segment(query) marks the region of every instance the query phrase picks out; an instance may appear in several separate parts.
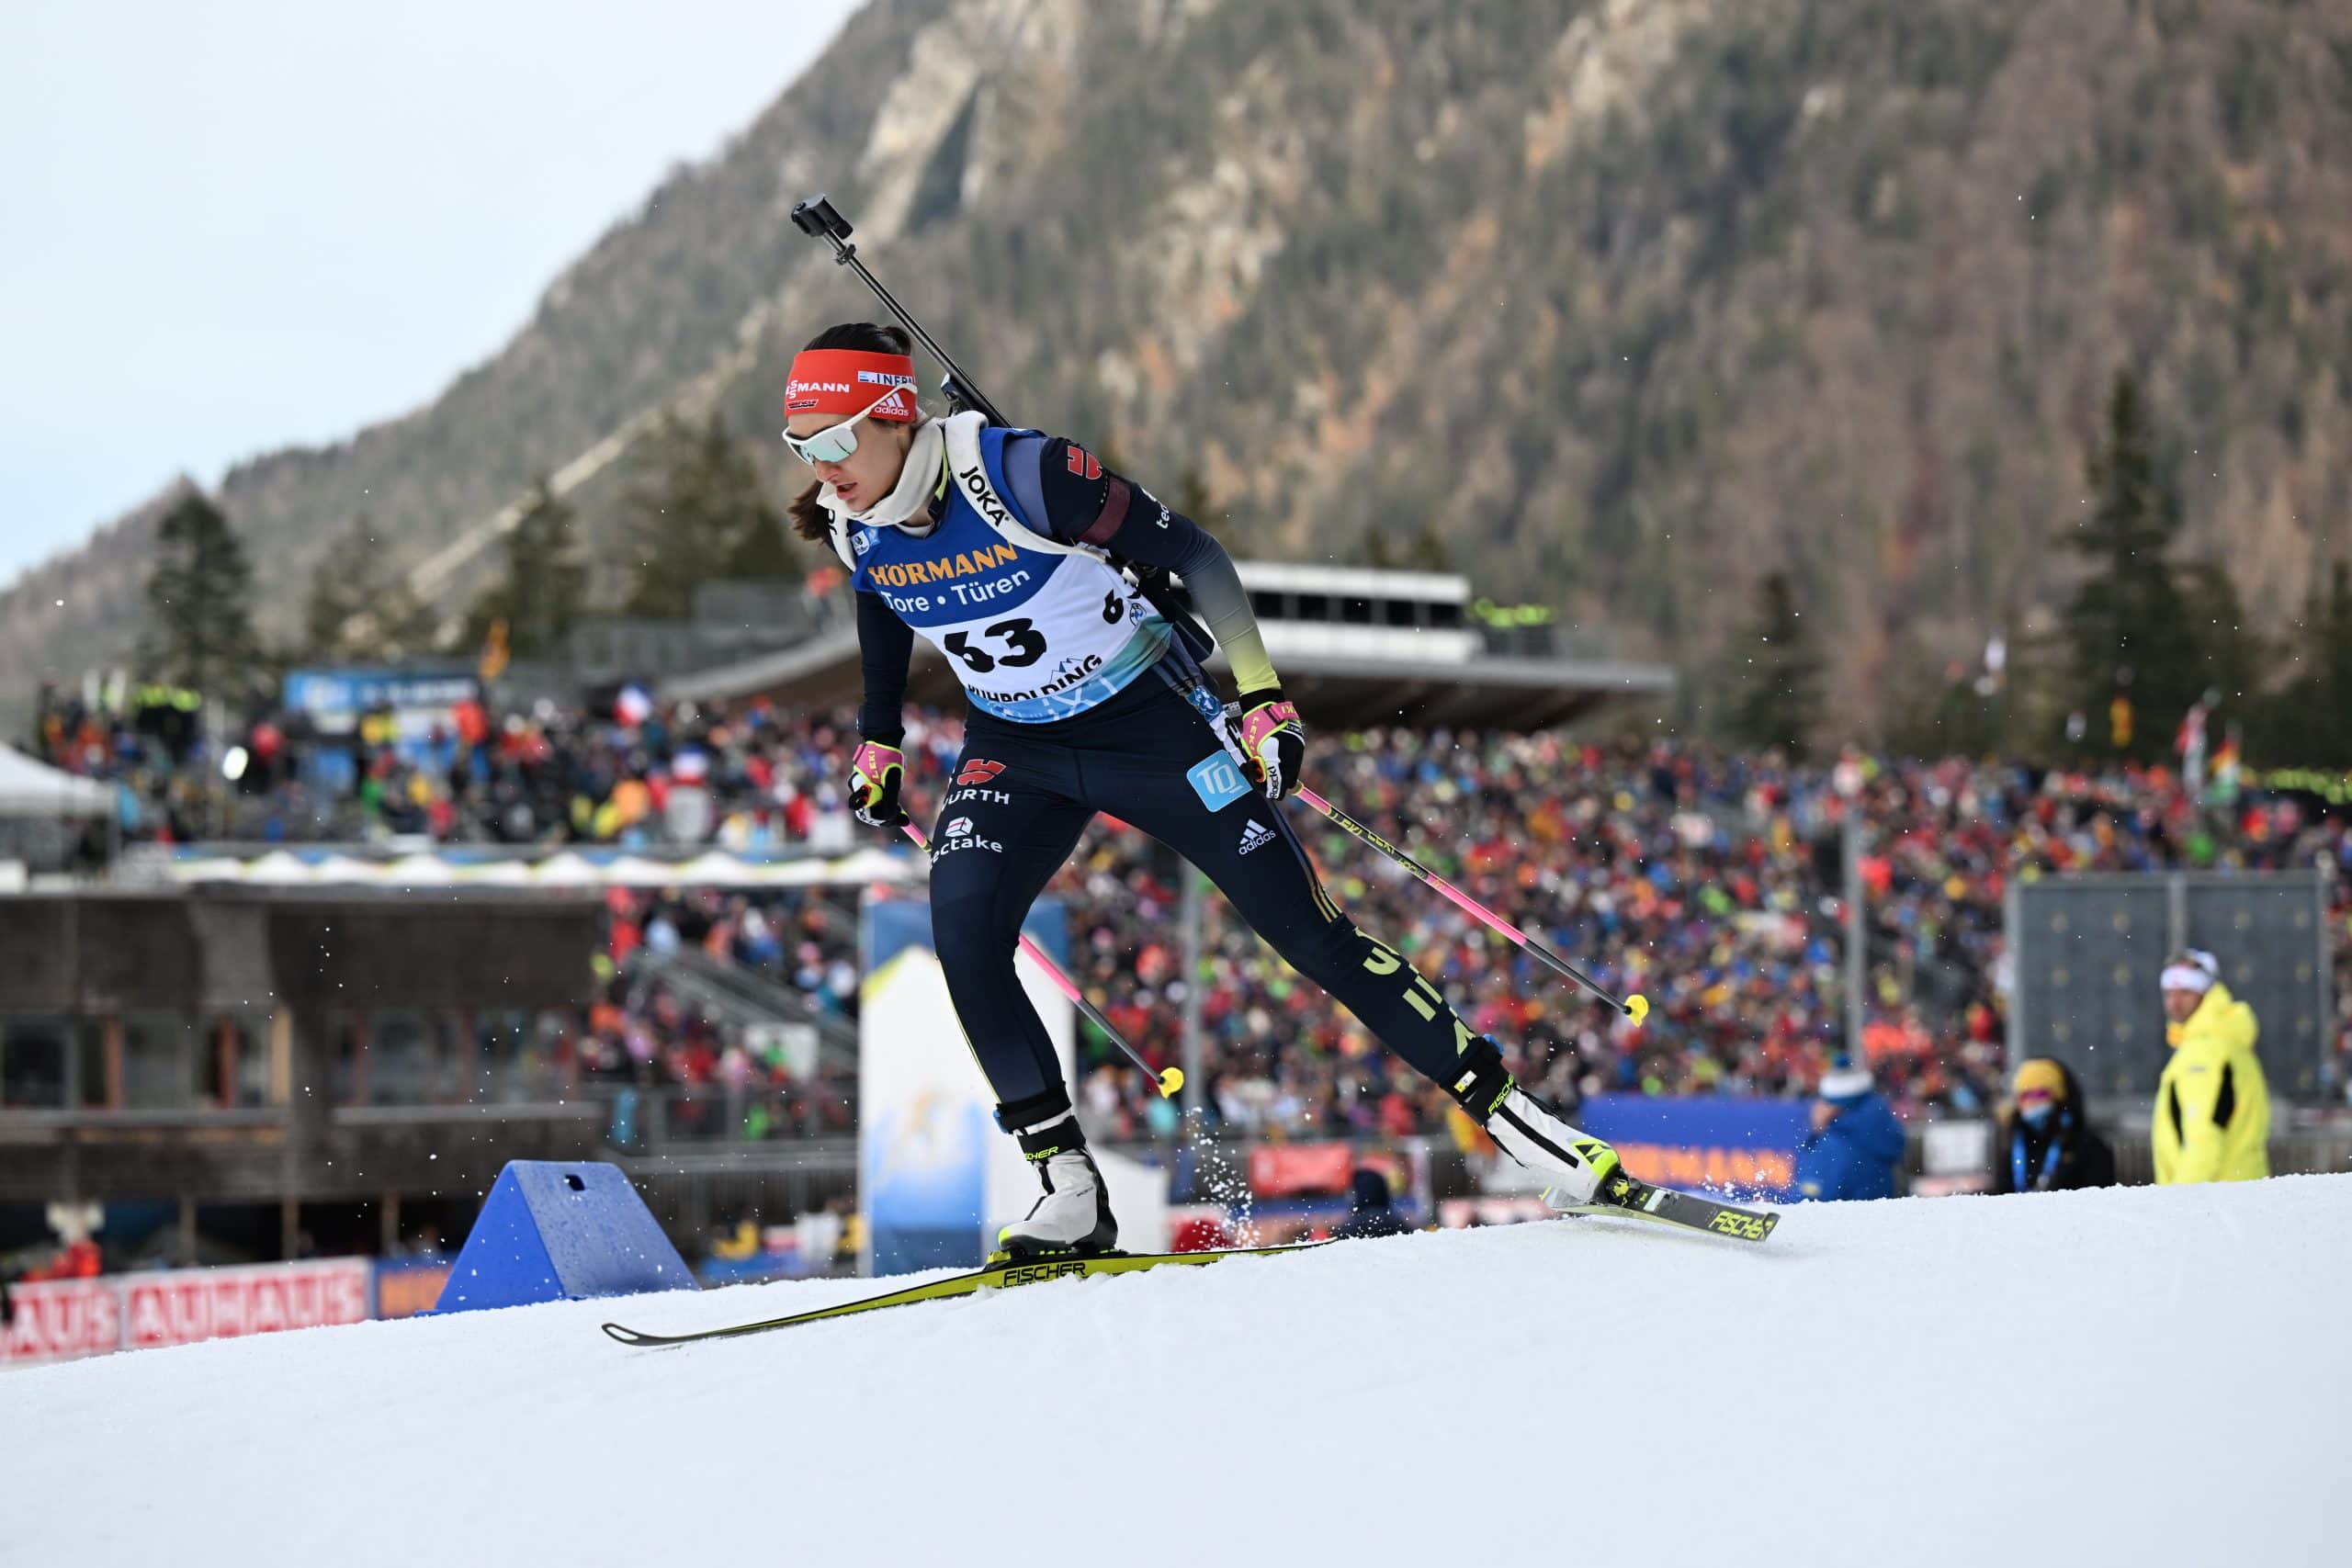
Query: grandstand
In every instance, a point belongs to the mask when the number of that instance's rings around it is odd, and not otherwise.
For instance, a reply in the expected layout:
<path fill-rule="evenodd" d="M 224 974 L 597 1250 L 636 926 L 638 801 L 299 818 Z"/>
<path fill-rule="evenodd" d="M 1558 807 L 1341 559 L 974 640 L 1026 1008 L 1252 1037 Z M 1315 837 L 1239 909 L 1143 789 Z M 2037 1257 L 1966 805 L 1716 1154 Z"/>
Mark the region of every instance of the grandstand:
<path fill-rule="evenodd" d="M 465 1227 L 501 1161 L 526 1156 L 616 1162 L 707 1278 L 851 1268 L 861 1214 L 875 911 L 921 891 L 922 858 L 853 821 L 844 794 L 860 671 L 844 582 L 829 565 L 791 586 L 704 583 L 684 621 L 591 620 L 544 663 L 300 669 L 243 712 L 117 678 L 48 690 L 0 807 L 28 818 L 1 840 L 0 953 L 0 1272 L 82 1224 L 49 1196 L 105 1204 L 98 1238 L 69 1245 L 76 1267 L 288 1260 L 313 1252 L 429 1253 Z M 1847 755 L 1827 763 L 1726 751 L 1621 722 L 1673 693 L 1674 674 L 1537 605 L 1493 603 L 1454 571 L 1240 562 L 1268 650 L 1311 728 L 1307 779 L 1383 836 L 1616 991 L 1649 998 L 1644 1024 L 1571 988 L 1325 819 L 1290 808 L 1336 899 L 1503 1047 L 1517 1077 L 1565 1109 L 1681 1107 L 1746 1132 L 1626 1144 L 1657 1179 L 1787 1182 L 1797 1108 L 1840 1055 L 1860 1060 L 1907 1129 L 1915 1191 L 1983 1189 L 2009 1066 L 2030 1047 L 2075 1065 L 2132 1180 L 2149 1172 L 2149 1098 L 2165 1036 L 2152 980 L 2164 951 L 2205 941 L 2263 1016 L 2280 1170 L 2337 1168 L 2352 1151 L 2340 1109 L 2352 1080 L 2352 842 L 2337 783 L 2303 776 L 2222 799 L 2159 766 L 2058 771 L 1978 758 Z M 1285 1235 L 1328 1230 L 1359 1167 L 1389 1175 L 1400 1213 L 1453 1225 L 1525 1217 L 1530 1202 L 1444 1092 L 1405 1068 L 1146 836 L 1103 815 L 1052 884 L 1079 991 L 1154 1068 L 1186 1067 L 1184 1116 L 1091 1024 L 1073 1032 L 1073 1092 L 1096 1144 L 1204 1226 L 1236 1206 Z M 930 821 L 965 736 L 949 671 L 918 641 L 906 740 L 909 809 Z"/>
<path fill-rule="evenodd" d="M 785 1217 L 849 1190 L 856 1111 L 853 1033 L 859 1009 L 858 897 L 918 875 L 912 856 L 850 822 L 837 789 L 852 739 L 845 713 L 788 712 L 765 696 L 612 714 L 493 712 L 431 761 L 401 760 L 397 737 L 361 750 L 351 773 L 377 795 L 309 804 L 340 841 L 166 844 L 169 814 L 151 813 L 114 879 L 152 883 L 140 898 L 66 882 L 11 907 L 18 958 L 61 945 L 67 907 L 100 951 L 174 947 L 126 920 L 195 922 L 215 970 L 190 974 L 184 997 L 60 981 L 73 967 L 27 960 L 0 996 L 0 1097 L 8 1106 L 6 1201 L 28 1203 L 69 1170 L 81 1191 L 161 1201 L 173 1217 L 155 1245 L 200 1256 L 289 1256 L 306 1226 L 377 1247 L 432 1210 L 440 1166 L 475 1175 L 482 1115 L 495 1116 L 504 1151 L 606 1152 L 628 1165 L 684 1241 L 707 1247 L 735 1213 Z M 1913 1163 L 1928 1177 L 1930 1128 L 1980 1126 L 1999 1100 L 2012 1021 L 2010 908 L 2023 886 L 2189 868 L 2224 894 L 2260 872 L 2301 874 L 2309 965 L 2284 974 L 2317 1004 L 2272 1010 L 2267 1060 L 2279 1091 L 2311 1106 L 2341 1098 L 2352 1021 L 2344 993 L 2352 843 L 2341 817 L 2287 794 L 2206 810 L 2164 769 L 2072 774 L 1970 761 L 1868 760 L 1859 795 L 1842 793 L 1837 771 L 1676 744 L 1590 743 L 1552 731 L 1318 728 L 1308 773 L 1371 825 L 1615 987 L 1644 989 L 1656 1010 L 1641 1032 L 1559 987 L 1368 852 L 1300 811 L 1297 818 L 1340 900 L 1513 1050 L 1513 1066 L 1554 1099 L 1801 1096 L 1843 1047 L 1841 823 L 1862 814 L 1869 942 L 1862 1054 L 1917 1130 Z M 1376 1049 L 1348 1016 L 1291 976 L 1213 896 L 1201 902 L 1202 1129 L 1225 1144 L 1340 1142 L 1416 1150 L 1417 1200 L 1470 1191 L 1448 1100 Z M 236 921 L 377 919 L 407 907 L 437 926 L 536 898 L 576 925 L 528 997 L 502 976 L 461 997 L 413 987 L 371 1007 L 246 1006 L 268 989 L 267 966 L 223 944 Z M 1114 1024 L 1161 1063 L 1175 1060 L 1183 1019 L 1179 876 L 1151 840 L 1107 818 L 1092 828 L 1053 889 L 1067 909 L 1076 977 Z M 291 825 L 311 767 L 289 755 L 266 790 L 193 808 L 219 769 L 90 712 L 58 712 L 39 746 L 49 762 L 218 820 L 243 810 Z M 1164 1150 L 1179 1137 L 1170 1108 L 1098 1037 L 1079 1036 L 1081 1107 L 1106 1144 Z M 962 739 L 956 717 L 910 714 L 911 806 L 927 816 Z M 127 1140 L 213 1150 L 166 1167 L 90 1154 Z M 325 1121 L 288 1145 L 298 1081 L 333 1085 Z M 2145 1089 L 2103 1108 L 2144 1168 Z M 2340 1157 L 2293 1124 L 2280 1128 L 2282 1167 Z M 534 843 L 498 841 L 518 802 L 542 825 Z M 1365 627 L 1294 620 L 1290 637 L 1345 638 Z M 236 1223 L 221 1204 L 259 1201 L 267 1214 Z"/>

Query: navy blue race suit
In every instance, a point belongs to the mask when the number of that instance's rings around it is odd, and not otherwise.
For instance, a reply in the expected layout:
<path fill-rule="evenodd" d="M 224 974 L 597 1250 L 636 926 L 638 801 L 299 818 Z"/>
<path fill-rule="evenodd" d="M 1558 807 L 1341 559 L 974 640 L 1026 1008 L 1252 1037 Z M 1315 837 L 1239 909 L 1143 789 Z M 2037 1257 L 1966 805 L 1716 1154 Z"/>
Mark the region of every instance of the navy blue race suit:
<path fill-rule="evenodd" d="M 972 695 L 964 749 L 933 829 L 931 893 L 935 949 L 961 1023 L 1000 1102 L 997 1119 L 1009 1129 L 1036 1123 L 1069 1104 L 1051 1039 L 1016 976 L 1013 958 L 1023 916 L 1097 811 L 1107 811 L 1159 840 L 1210 877 L 1238 913 L 1293 966 L 1331 995 L 1415 1068 L 1462 1097 L 1469 1066 L 1491 1088 L 1500 1063 L 1457 1017 L 1439 991 L 1390 948 L 1358 931 L 1332 900 L 1277 804 L 1244 782 L 1234 754 L 1205 715 L 1216 705 L 1204 679 L 1176 639 L 1120 688 L 1066 716 L 1020 722 L 986 710 L 978 697 L 984 682 L 1007 683 L 1000 660 L 1040 660 L 1029 619 L 981 622 L 998 613 L 992 602 L 983 613 L 960 609 L 944 650 L 987 664 L 978 671 L 950 658 Z M 1274 680 L 1229 557 L 1210 535 L 1067 442 L 1029 433 L 988 433 L 1001 495 L 1028 528 L 1179 573 L 1227 654 L 1246 694 Z M 945 488 L 932 509 L 942 547 L 922 561 L 924 536 L 870 530 L 858 539 L 858 622 L 865 687 L 859 725 L 865 738 L 896 745 L 912 632 L 890 602 L 938 611 L 933 582 L 989 560 L 984 535 L 947 515 L 962 498 Z M 1102 618 L 1151 617 L 1142 599 L 1102 594 Z M 960 596 L 995 592 L 950 581 Z M 1035 694 L 990 691 L 990 697 L 1034 699 Z"/>

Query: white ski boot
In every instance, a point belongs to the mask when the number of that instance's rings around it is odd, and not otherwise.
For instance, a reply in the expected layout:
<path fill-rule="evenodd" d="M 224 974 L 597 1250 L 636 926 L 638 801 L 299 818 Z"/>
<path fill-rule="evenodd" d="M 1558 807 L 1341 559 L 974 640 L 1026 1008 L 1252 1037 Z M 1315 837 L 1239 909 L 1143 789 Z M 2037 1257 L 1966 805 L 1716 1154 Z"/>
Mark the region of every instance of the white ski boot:
<path fill-rule="evenodd" d="M 1504 1066 L 1499 1049 L 1491 1040 L 1482 1038 L 1463 1052 L 1456 1078 L 1446 1087 L 1506 1154 L 1523 1166 L 1555 1180 L 1546 1197 L 1565 1203 L 1630 1203 L 1640 1185 L 1623 1171 L 1613 1147 L 1570 1126 L 1555 1111 L 1519 1088 Z"/>
<path fill-rule="evenodd" d="M 1001 1253 L 1015 1260 L 1073 1254 L 1100 1254 L 1113 1249 L 1118 1235 L 1103 1179 L 1087 1150 L 1076 1117 L 1065 1112 L 1047 1124 L 1015 1131 L 1023 1155 L 1036 1167 L 1045 1192 L 1024 1218 L 1001 1228 L 997 1240 Z"/>
<path fill-rule="evenodd" d="M 1558 1201 L 1577 1203 L 1620 1203 L 1630 1196 L 1634 1186 L 1611 1146 L 1570 1126 L 1547 1106 L 1513 1086 L 1493 1111 L 1484 1129 L 1503 1151 L 1521 1165 L 1555 1179 L 1547 1196 Z"/>

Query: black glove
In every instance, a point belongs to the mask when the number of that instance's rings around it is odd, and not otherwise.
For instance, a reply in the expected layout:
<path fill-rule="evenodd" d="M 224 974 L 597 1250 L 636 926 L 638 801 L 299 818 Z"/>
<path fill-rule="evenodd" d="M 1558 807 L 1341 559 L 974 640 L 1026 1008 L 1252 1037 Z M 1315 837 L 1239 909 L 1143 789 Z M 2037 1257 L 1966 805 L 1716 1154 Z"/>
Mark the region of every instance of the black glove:
<path fill-rule="evenodd" d="M 849 788 L 854 815 L 868 827 L 897 828 L 910 820 L 899 800 L 904 774 L 904 758 L 899 747 L 865 739 L 854 755 Z"/>
<path fill-rule="evenodd" d="M 1304 727 L 1295 707 L 1283 696 L 1278 686 L 1243 694 L 1244 714 L 1241 729 L 1243 749 L 1260 769 L 1261 789 L 1266 798 L 1277 801 L 1295 792 L 1300 786 L 1306 740 Z"/>

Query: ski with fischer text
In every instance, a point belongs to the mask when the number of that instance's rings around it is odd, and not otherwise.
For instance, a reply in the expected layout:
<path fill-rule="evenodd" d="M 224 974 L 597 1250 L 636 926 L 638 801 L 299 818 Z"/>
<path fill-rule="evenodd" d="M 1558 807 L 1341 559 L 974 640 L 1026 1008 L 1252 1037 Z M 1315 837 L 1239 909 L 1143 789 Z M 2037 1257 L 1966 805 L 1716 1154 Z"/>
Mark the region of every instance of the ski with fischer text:
<path fill-rule="evenodd" d="M 1560 1214 L 1637 1219 L 1748 1243 L 1763 1243 L 1774 1232 L 1781 1216 L 1777 1212 L 1745 1209 L 1669 1188 L 1657 1187 L 1637 1181 L 1630 1197 L 1623 1203 L 1565 1202 L 1555 1201 L 1551 1190 L 1545 1193 L 1544 1201 Z"/>
<path fill-rule="evenodd" d="M 971 1296 L 979 1292 L 1069 1279 L 1137 1272 L 1166 1266 L 1210 1264 L 1232 1258 L 1278 1256 L 1310 1250 L 1328 1242 L 1308 1242 L 1254 1248 L 1234 1248 L 1189 1253 L 1079 1255 L 1015 1260 L 999 1257 L 979 1269 L 843 1303 L 763 1321 L 669 1335 L 647 1333 L 607 1322 L 603 1332 L 622 1344 L 636 1346 L 667 1346 L 747 1336 L 805 1324 L 920 1303 Z"/>

